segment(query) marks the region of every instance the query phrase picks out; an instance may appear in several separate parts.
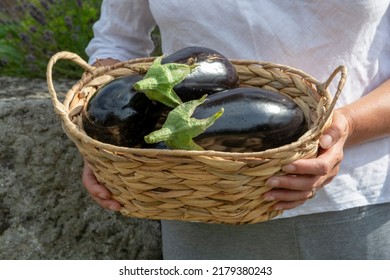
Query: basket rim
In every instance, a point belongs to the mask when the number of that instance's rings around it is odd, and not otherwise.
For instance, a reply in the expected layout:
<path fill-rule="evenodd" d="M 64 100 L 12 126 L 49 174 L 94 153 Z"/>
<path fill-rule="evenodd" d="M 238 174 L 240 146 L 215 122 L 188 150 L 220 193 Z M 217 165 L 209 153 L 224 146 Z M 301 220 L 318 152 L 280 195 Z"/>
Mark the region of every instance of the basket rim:
<path fill-rule="evenodd" d="M 48 78 L 49 90 L 52 94 L 52 98 L 55 109 L 63 121 L 63 126 L 68 135 L 77 138 L 82 142 L 94 145 L 97 148 L 116 154 L 134 153 L 142 155 L 181 156 L 203 156 L 233 158 L 246 158 L 250 157 L 265 158 L 270 154 L 278 153 L 299 147 L 306 142 L 314 139 L 320 135 L 321 131 L 318 127 L 312 127 L 296 141 L 276 148 L 255 152 L 226 152 L 210 150 L 199 151 L 189 150 L 167 150 L 150 148 L 124 147 L 101 142 L 90 137 L 78 126 L 70 120 L 69 115 L 70 111 L 69 107 L 76 94 L 87 84 L 94 79 L 104 75 L 108 72 L 120 68 L 124 68 L 131 69 L 131 67 L 140 69 L 143 63 L 152 63 L 156 57 L 148 57 L 132 59 L 107 66 L 94 67 L 84 62 L 81 58 L 74 54 L 66 52 L 59 52 L 56 58 L 52 58 L 52 67 L 57 59 L 68 59 L 72 60 L 84 68 L 85 71 L 82 76 L 72 88 L 67 91 L 63 103 L 58 101 L 51 79 L 51 71 L 48 71 Z M 303 71 L 286 65 L 256 60 L 234 59 L 229 60 L 235 65 L 258 65 L 266 69 L 275 68 L 297 75 L 306 80 L 317 87 L 317 91 L 321 97 L 326 99 L 325 107 L 327 111 L 332 101 L 332 97 L 324 83 L 320 82 L 311 75 Z"/>

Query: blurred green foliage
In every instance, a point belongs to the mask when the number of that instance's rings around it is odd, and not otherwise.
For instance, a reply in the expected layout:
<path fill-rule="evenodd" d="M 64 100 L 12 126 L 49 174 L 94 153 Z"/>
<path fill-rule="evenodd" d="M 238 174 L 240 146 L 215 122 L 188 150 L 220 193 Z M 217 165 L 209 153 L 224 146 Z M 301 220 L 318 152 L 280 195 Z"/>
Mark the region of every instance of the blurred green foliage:
<path fill-rule="evenodd" d="M 99 16 L 101 1 L 95 0 L 32 0 L 28 1 L 18 0 L 12 3 L 2 7 L 0 11 L 0 75 L 31 77 L 45 77 L 47 63 L 51 56 L 59 51 L 65 50 L 77 53 L 86 60 L 85 47 L 93 35 L 92 26 Z M 60 76 L 70 78 L 79 77 L 82 71 L 79 67 L 68 62 L 61 62 L 56 67 L 56 71 Z"/>
<path fill-rule="evenodd" d="M 36 78 L 45 78 L 48 60 L 58 51 L 69 51 L 80 55 L 84 60 L 88 60 L 85 49 L 93 34 L 92 26 L 100 16 L 100 10 L 101 0 L 16 0 L 5 2 L 7 5 L 0 2 L 0 75 Z M 56 77 L 79 79 L 83 70 L 75 64 L 70 62 L 61 60 L 55 66 Z M 157 55 L 161 54 L 158 27 L 151 34 L 156 47 L 151 55 Z"/>

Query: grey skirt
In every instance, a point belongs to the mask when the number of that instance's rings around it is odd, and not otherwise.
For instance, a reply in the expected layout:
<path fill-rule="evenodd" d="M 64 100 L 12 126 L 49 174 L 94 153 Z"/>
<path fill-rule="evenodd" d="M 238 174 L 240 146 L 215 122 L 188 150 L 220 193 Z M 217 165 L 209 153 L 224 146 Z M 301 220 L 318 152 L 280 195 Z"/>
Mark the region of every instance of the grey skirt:
<path fill-rule="evenodd" d="M 360 207 L 341 211 L 299 216 L 291 218 L 276 219 L 263 223 L 247 225 L 225 225 L 172 221 L 162 221 L 162 229 L 163 255 L 164 259 L 185 259 L 189 260 L 200 259 L 206 260 L 211 259 L 272 259 L 276 260 L 293 259 L 390 259 L 390 203 Z"/>

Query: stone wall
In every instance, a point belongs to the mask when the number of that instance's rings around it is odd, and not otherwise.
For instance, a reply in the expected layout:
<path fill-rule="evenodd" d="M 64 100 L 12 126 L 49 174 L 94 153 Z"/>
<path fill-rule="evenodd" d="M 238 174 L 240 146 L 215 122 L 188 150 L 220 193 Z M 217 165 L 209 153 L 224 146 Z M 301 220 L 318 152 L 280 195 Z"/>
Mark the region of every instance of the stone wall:
<path fill-rule="evenodd" d="M 161 259 L 161 239 L 159 222 L 139 219 L 126 218 L 119 214 L 101 208 L 91 199 L 81 183 L 82 159 L 74 145 L 63 132 L 58 118 L 54 111 L 47 89 L 46 81 L 15 78 L 0 77 L 0 259 Z M 74 82 L 71 81 L 57 81 L 55 85 L 61 97 Z"/>

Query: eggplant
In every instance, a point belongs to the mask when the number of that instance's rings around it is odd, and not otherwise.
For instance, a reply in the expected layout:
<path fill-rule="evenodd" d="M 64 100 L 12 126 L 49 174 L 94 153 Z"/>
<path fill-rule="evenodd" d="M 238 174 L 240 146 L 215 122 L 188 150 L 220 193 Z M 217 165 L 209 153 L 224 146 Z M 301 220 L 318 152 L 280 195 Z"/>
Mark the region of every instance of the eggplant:
<path fill-rule="evenodd" d="M 145 142 L 142 144 L 141 148 L 148 149 L 155 149 L 166 150 L 170 150 L 171 148 L 167 145 L 166 144 L 164 141 L 161 141 L 156 143 L 150 144 L 149 144 Z"/>
<path fill-rule="evenodd" d="M 119 146 L 132 147 L 137 145 L 143 142 L 143 137 L 153 130 L 165 107 L 161 104 L 147 98 L 144 94 L 133 89 L 133 84 L 143 79 L 143 75 L 128 75 L 114 80 L 101 87 L 91 98 L 82 111 L 82 120 L 84 131 L 91 137 L 102 142 Z"/>
<path fill-rule="evenodd" d="M 225 56 L 214 50 L 208 48 L 197 46 L 191 46 L 179 50 L 167 56 L 162 58 L 161 64 L 175 63 L 191 65 L 195 64 L 197 66 L 181 82 L 173 87 L 173 89 L 183 102 L 195 99 L 200 99 L 205 94 L 209 95 L 218 92 L 237 87 L 239 83 L 239 78 L 235 67 Z"/>
<path fill-rule="evenodd" d="M 193 139 L 196 144 L 208 150 L 235 152 L 250 152 L 261 151 L 277 147 L 294 142 L 308 130 L 308 125 L 305 117 L 300 107 L 289 97 L 280 93 L 252 87 L 238 88 L 224 91 L 209 96 L 204 103 L 198 106 L 193 113 L 193 118 L 198 119 L 204 119 L 216 113 L 220 108 L 224 108 L 224 113 L 216 120 L 214 124 L 207 128 L 204 132 Z"/>

